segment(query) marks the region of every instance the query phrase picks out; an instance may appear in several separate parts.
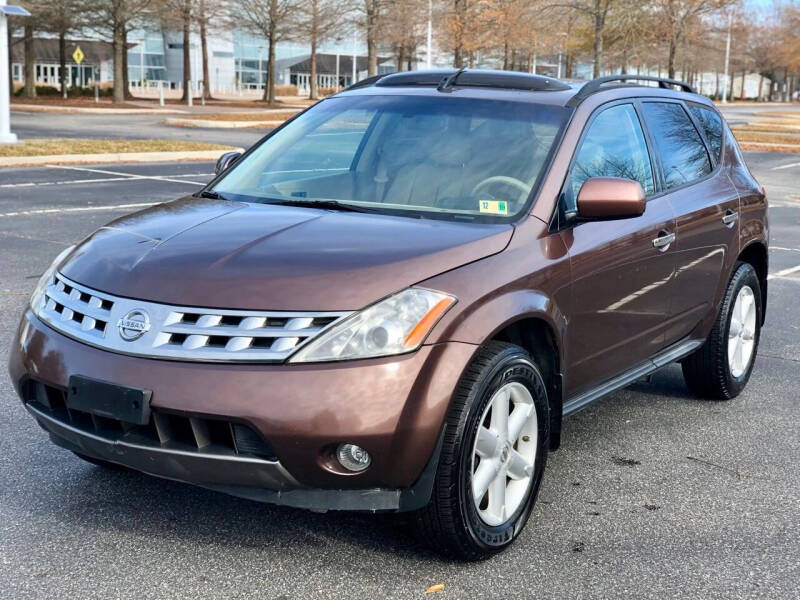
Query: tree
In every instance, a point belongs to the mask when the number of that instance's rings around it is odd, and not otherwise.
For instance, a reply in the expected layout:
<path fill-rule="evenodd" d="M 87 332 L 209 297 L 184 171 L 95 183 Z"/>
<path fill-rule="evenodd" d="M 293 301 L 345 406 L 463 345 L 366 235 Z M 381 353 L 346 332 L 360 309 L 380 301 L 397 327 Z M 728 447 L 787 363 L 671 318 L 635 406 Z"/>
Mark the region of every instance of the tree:
<path fill-rule="evenodd" d="M 410 70 L 418 47 L 422 42 L 425 36 L 428 10 L 428 0 L 408 0 L 404 2 L 393 1 L 388 5 L 382 37 L 386 45 L 391 48 L 395 56 L 396 65 L 398 72 L 406 69 Z"/>
<path fill-rule="evenodd" d="M 661 24 L 661 30 L 667 41 L 668 46 L 667 63 L 668 78 L 675 78 L 675 65 L 676 55 L 680 45 L 683 41 L 692 23 L 702 16 L 731 4 L 736 0 L 651 0 L 656 10 L 657 22 Z"/>
<path fill-rule="evenodd" d="M 162 27 L 166 27 L 170 29 L 180 29 L 182 33 L 182 56 L 183 60 L 182 71 L 182 101 L 187 101 L 190 93 L 191 67 L 191 29 L 196 9 L 194 0 L 159 0 L 158 9 Z"/>
<path fill-rule="evenodd" d="M 23 36 L 22 41 L 23 45 L 24 65 L 24 83 L 23 94 L 25 97 L 32 98 L 36 97 L 35 74 L 35 63 L 34 34 L 38 24 L 38 11 L 40 7 L 39 0 L 26 0 L 19 3 L 30 12 L 31 16 L 22 18 L 18 23 L 23 28 Z M 11 64 L 11 44 L 9 39 L 9 73 L 12 73 Z M 8 28 L 9 35 L 11 32 L 11 27 Z M 13 90 L 13 85 L 10 85 L 9 89 Z"/>
<path fill-rule="evenodd" d="M 114 56 L 114 87 L 113 100 L 115 104 L 124 103 L 126 96 L 126 83 L 127 79 L 126 66 L 127 47 L 126 42 L 128 28 L 139 19 L 144 18 L 152 7 L 151 0 L 93 0 L 87 7 L 87 22 L 92 29 L 112 40 Z"/>
<path fill-rule="evenodd" d="M 209 69 L 208 48 L 208 35 L 209 25 L 222 17 L 227 10 L 224 0 L 199 0 L 195 12 L 195 20 L 198 25 L 201 45 L 203 80 L 203 94 L 206 99 L 211 99 L 211 93 Z"/>
<path fill-rule="evenodd" d="M 50 0 L 46 2 L 40 2 L 37 8 L 37 20 L 41 30 L 58 35 L 59 43 L 60 88 L 62 97 L 67 98 L 67 63 L 66 36 L 77 30 L 84 24 L 82 6 L 80 0 Z"/>
<path fill-rule="evenodd" d="M 256 34 L 264 36 L 268 41 L 267 87 L 265 87 L 263 100 L 271 104 L 275 102 L 275 47 L 278 42 L 290 37 L 292 20 L 297 14 L 297 4 L 291 0 L 241 0 L 233 7 L 241 24 Z"/>
<path fill-rule="evenodd" d="M 484 7 L 479 0 L 472 2 L 465 0 L 452 0 L 452 4 L 443 12 L 443 28 L 446 38 L 447 45 L 452 49 L 453 57 L 453 67 L 460 68 L 473 64 L 476 52 L 482 48 L 486 37 L 483 27 L 483 12 Z"/>
<path fill-rule="evenodd" d="M 309 99 L 317 100 L 319 95 L 317 81 L 317 51 L 319 43 L 331 38 L 347 19 L 350 11 L 348 6 L 334 0 L 304 0 L 298 7 L 298 30 L 302 32 L 303 38 L 308 40 L 310 47 L 310 88 Z"/>
<path fill-rule="evenodd" d="M 183 91 L 181 100 L 186 101 L 192 93 L 191 86 L 191 32 L 193 0 L 180 0 L 180 6 L 179 6 L 183 38 L 183 46 L 182 50 L 183 58 Z"/>
<path fill-rule="evenodd" d="M 564 9 L 577 13 L 586 21 L 587 26 L 586 31 L 589 38 L 593 60 L 593 77 L 599 77 L 603 70 L 605 62 L 604 52 L 606 47 L 605 40 L 608 24 L 618 0 L 568 0 L 564 2 L 549 2 L 545 7 L 549 14 L 557 14 Z"/>
<path fill-rule="evenodd" d="M 30 98 L 36 97 L 35 74 L 34 31 L 34 26 L 32 20 L 24 24 L 24 60 L 25 64 L 24 69 L 25 73 L 24 92 L 24 96 Z"/>
<path fill-rule="evenodd" d="M 387 4 L 389 0 L 364 0 L 363 10 L 365 19 L 364 24 L 366 35 L 368 62 L 368 75 L 372 76 L 377 74 L 377 55 L 378 43 L 384 21 Z"/>

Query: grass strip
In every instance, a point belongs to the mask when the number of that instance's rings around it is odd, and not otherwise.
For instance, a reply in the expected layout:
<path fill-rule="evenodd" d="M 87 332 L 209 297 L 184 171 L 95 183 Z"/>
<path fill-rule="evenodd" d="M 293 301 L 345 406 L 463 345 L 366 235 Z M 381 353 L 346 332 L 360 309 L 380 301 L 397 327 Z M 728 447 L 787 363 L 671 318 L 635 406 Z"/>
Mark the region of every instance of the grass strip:
<path fill-rule="evenodd" d="M 18 144 L 0 145 L 0 157 L 16 157 L 85 154 L 158 152 L 172 152 L 235 149 L 225 145 L 191 141 L 143 139 L 139 140 L 121 139 L 31 139 Z"/>

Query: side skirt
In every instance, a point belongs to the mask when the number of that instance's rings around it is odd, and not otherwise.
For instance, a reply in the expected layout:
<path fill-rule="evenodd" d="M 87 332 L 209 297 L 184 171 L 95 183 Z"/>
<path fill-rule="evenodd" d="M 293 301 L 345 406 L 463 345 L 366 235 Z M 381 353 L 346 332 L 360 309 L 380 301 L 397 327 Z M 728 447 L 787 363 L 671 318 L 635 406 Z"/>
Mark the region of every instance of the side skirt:
<path fill-rule="evenodd" d="M 627 386 L 666 365 L 679 360 L 687 356 L 703 345 L 704 340 L 685 340 L 667 348 L 658 354 L 611 379 L 606 381 L 601 384 L 582 393 L 567 399 L 563 407 L 563 416 L 567 416 L 577 412 L 610 393 Z"/>

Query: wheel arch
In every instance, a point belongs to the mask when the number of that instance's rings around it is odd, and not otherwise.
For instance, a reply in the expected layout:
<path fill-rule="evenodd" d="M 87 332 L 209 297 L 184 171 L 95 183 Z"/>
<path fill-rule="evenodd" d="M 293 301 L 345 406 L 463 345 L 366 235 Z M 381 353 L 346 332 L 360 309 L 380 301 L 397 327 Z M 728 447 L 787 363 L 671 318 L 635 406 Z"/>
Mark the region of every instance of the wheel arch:
<path fill-rule="evenodd" d="M 750 264 L 756 271 L 761 289 L 762 306 L 761 317 L 762 326 L 765 320 L 767 304 L 768 266 L 768 251 L 766 245 L 761 241 L 753 241 L 742 249 L 737 257 L 737 261 Z"/>
<path fill-rule="evenodd" d="M 560 444 L 561 422 L 563 403 L 563 372 L 565 361 L 565 340 L 566 320 L 555 298 L 542 290 L 534 289 L 518 289 L 487 297 L 482 301 L 471 301 L 468 309 L 445 324 L 437 341 L 455 341 L 468 343 L 480 347 L 492 341 L 504 341 L 519 345 L 530 353 L 540 366 L 547 390 L 550 409 L 550 450 L 556 450 Z"/>
<path fill-rule="evenodd" d="M 530 353 L 540 368 L 546 386 L 548 390 L 548 401 L 550 409 L 550 450 L 556 450 L 560 444 L 561 425 L 563 405 L 562 362 L 560 346 L 555 330 L 543 315 L 526 315 L 506 323 L 492 334 L 491 340 L 508 342 L 520 346 Z"/>

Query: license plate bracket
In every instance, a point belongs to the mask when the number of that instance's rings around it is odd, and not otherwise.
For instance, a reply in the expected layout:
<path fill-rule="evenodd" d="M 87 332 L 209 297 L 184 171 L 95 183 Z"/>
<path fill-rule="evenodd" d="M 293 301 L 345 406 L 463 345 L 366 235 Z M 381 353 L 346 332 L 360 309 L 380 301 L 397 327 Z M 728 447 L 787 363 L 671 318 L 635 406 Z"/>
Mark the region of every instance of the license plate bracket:
<path fill-rule="evenodd" d="M 68 408 L 104 417 L 138 425 L 146 425 L 150 419 L 150 402 L 152 395 L 152 391 L 144 389 L 129 387 L 94 379 L 79 375 L 74 375 L 69 377 L 69 385 L 66 397 L 66 404 Z"/>

